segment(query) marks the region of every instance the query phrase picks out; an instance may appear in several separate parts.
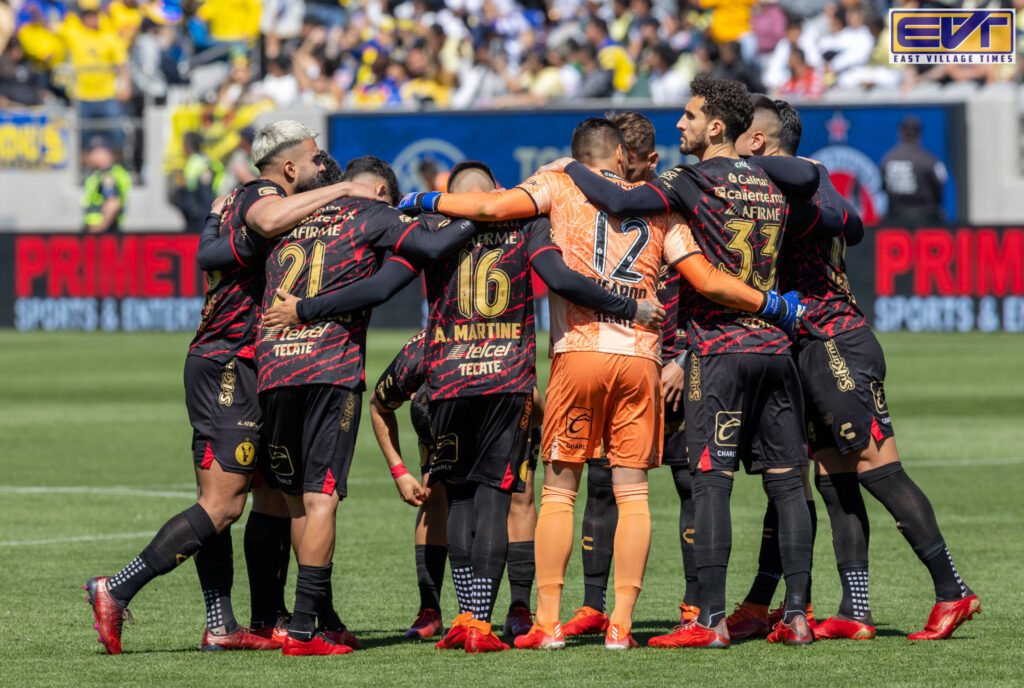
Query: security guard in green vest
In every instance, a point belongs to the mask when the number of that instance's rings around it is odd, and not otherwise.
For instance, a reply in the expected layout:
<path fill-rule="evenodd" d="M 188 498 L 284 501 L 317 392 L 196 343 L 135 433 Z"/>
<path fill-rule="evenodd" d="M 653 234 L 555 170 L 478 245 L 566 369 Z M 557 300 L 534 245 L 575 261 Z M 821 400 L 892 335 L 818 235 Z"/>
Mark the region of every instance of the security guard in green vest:
<path fill-rule="evenodd" d="M 113 152 L 102 143 L 97 143 L 88 151 L 86 158 L 86 164 L 92 171 L 85 180 L 82 198 L 84 231 L 91 233 L 102 233 L 110 230 L 121 231 L 128 198 L 132 185 L 130 176 L 123 166 L 116 162 Z"/>
<path fill-rule="evenodd" d="M 187 160 L 178 180 L 178 186 L 175 192 L 173 202 L 184 215 L 186 223 L 186 231 L 200 231 L 214 196 L 214 189 L 218 188 L 224 169 L 219 160 L 211 159 L 202 152 L 202 136 L 196 132 L 189 132 L 184 135 L 183 146 Z"/>

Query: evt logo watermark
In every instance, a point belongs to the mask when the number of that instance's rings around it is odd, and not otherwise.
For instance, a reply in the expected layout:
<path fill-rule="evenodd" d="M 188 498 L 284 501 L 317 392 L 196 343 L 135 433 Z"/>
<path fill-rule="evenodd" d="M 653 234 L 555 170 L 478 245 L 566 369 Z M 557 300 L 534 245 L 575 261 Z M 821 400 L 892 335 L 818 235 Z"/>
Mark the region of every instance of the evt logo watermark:
<path fill-rule="evenodd" d="M 949 63 L 972 64 L 1014 63 L 1016 55 L 1015 36 L 1015 10 L 903 10 L 891 9 L 890 14 L 890 64 L 932 64 Z"/>

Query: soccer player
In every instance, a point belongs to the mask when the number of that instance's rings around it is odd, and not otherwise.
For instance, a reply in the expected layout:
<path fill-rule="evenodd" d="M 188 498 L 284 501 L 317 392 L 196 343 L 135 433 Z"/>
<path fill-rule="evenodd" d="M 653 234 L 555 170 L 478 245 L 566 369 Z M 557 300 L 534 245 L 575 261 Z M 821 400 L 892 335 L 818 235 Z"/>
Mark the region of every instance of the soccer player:
<path fill-rule="evenodd" d="M 253 356 L 260 297 L 263 287 L 263 238 L 285 231 L 346 187 L 311 190 L 321 169 L 313 159 L 318 152 L 314 131 L 293 121 L 279 121 L 265 127 L 254 142 L 253 157 L 261 177 L 237 188 L 225 201 L 219 220 L 209 221 L 200 242 L 199 265 L 207 274 L 208 290 L 199 327 L 185 362 L 186 403 L 193 428 L 192 446 L 198 489 L 197 503 L 168 520 L 145 549 L 114 577 L 95 577 L 85 584 L 101 641 L 108 654 L 121 653 L 121 631 L 129 602 L 149 580 L 170 571 L 194 554 L 207 608 L 207 628 L 202 641 L 203 649 L 269 649 L 280 645 L 269 639 L 255 636 L 237 624 L 229 601 L 232 578 L 230 527 L 243 510 L 255 465 L 261 422 L 256 396 L 256 372 Z M 263 566 L 279 570 L 288 530 L 286 525 L 278 530 L 278 539 L 259 554 Z M 259 592 L 260 597 L 274 601 L 277 582 Z"/>
<path fill-rule="evenodd" d="M 784 616 L 771 639 L 797 645 L 814 641 L 806 617 L 806 593 L 810 567 L 810 519 L 803 493 L 799 467 L 808 463 L 803 428 L 803 400 L 786 332 L 766 321 L 720 307 L 688 288 L 683 307 L 689 316 L 690 355 L 685 405 L 687 447 L 694 469 L 695 541 L 700 601 L 698 618 L 668 635 L 652 638 L 649 644 L 656 647 L 728 647 L 730 640 L 725 622 L 725 576 L 731 545 L 730 498 L 734 473 L 741 461 L 748 472 L 762 474 L 763 484 L 779 514 L 780 552 L 787 585 Z M 682 153 L 696 155 L 701 162 L 667 171 L 654 184 L 625 189 L 573 162 L 564 168 L 590 199 L 611 213 L 650 212 L 658 208 L 678 210 L 688 217 L 701 250 L 721 269 L 759 290 L 775 290 L 776 262 L 789 207 L 782 190 L 809 197 L 817 187 L 818 173 L 810 164 L 782 166 L 739 159 L 734 147 L 735 139 L 748 128 L 752 117 L 751 98 L 740 83 L 700 76 L 691 83 L 692 96 L 678 124 Z M 791 184 L 777 186 L 764 170 L 769 166 L 793 173 Z"/>
<path fill-rule="evenodd" d="M 816 486 L 828 510 L 843 594 L 838 613 L 815 626 L 816 638 L 871 639 L 875 634 L 868 596 L 868 520 L 860 489 L 861 485 L 896 518 L 898 528 L 931 575 L 936 601 L 923 630 L 909 635 L 910 640 L 947 639 L 963 623 L 981 610 L 979 598 L 962 581 L 940 532 L 930 501 L 901 467 L 884 392 L 885 364 L 883 351 L 851 293 L 844 260 L 846 245 L 857 244 L 864 232 L 852 208 L 847 208 L 848 221 L 843 235 L 826 241 L 812 236 L 788 244 L 780 263 L 780 280 L 790 288 L 799 289 L 808 301 L 808 312 L 794 348 L 808 406 L 810 441 L 816 463 Z M 777 137 L 765 137 L 764 155 L 795 156 L 803 133 L 799 114 L 787 102 L 775 101 L 781 118 Z M 827 172 L 821 164 L 822 194 L 837 193 L 827 180 Z"/>
<path fill-rule="evenodd" d="M 545 413 L 543 451 L 546 470 L 536 541 L 538 592 L 537 622 L 529 634 L 516 640 L 517 648 L 559 648 L 565 645 L 558 614 L 565 569 L 572 547 L 572 513 L 584 461 L 597 456 L 602 441 L 612 467 L 614 492 L 619 514 L 614 543 L 616 570 L 616 602 L 605 637 L 606 649 L 637 647 L 630 633 L 632 612 L 641 587 L 650 540 L 650 520 L 647 496 L 647 470 L 660 464 L 661 445 L 660 332 L 623 321 L 598 317 L 557 299 L 552 301 L 554 357 Z M 496 194 L 416 194 L 403 200 L 403 205 L 480 219 L 525 217 L 550 211 L 556 241 L 566 253 L 570 267 L 605 285 L 645 297 L 654 293 L 662 256 L 703 292 L 744 311 L 796 318 L 775 292 L 765 294 L 712 268 L 697 248 L 680 218 L 663 213 L 652 217 L 623 219 L 597 210 L 563 174 L 542 171 L 514 189 Z M 615 189 L 630 186 L 622 179 L 624 152 L 622 133 L 607 119 L 591 118 L 577 126 L 572 139 L 573 156 L 594 169 L 601 170 Z"/>

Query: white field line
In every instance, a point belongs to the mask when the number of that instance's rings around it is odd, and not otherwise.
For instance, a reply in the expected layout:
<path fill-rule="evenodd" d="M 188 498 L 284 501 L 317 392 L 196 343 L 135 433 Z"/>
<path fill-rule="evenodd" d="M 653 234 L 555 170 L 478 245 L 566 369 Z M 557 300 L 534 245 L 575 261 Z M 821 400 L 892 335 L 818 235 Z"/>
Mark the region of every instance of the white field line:
<path fill-rule="evenodd" d="M 64 544 L 70 543 L 100 541 L 105 540 L 128 539 L 146 537 L 151 537 L 154 531 L 145 531 L 147 532 L 128 533 L 82 536 L 58 538 L 15 541 L 0 541 L 0 547 L 12 547 L 34 545 Z"/>

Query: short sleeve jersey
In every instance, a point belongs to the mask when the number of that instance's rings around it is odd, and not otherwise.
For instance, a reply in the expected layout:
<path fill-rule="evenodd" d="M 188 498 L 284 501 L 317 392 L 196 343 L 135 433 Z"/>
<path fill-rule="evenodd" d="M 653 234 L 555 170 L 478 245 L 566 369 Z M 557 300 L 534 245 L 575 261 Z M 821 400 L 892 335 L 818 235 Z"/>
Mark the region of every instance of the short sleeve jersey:
<path fill-rule="evenodd" d="M 704 255 L 714 266 L 763 293 L 776 287 L 776 263 L 788 212 L 786 199 L 760 167 L 746 160 L 716 157 L 690 166 L 679 166 L 662 174 L 653 184 L 666 197 L 668 206 L 681 210 L 690 222 L 692 233 Z M 789 337 L 779 328 L 756 316 L 717 304 L 702 296 L 688 284 L 682 287 L 680 308 L 690 319 L 688 328 L 690 345 L 702 356 L 729 353 L 755 353 L 776 354 L 786 352 L 791 344 Z"/>
<path fill-rule="evenodd" d="M 531 393 L 536 381 L 534 318 L 530 262 L 533 257 L 547 250 L 558 250 L 551 241 L 549 220 L 542 218 L 477 224 L 478 231 L 462 248 L 443 261 L 424 270 L 429 308 L 426 351 L 428 371 L 427 382 L 431 401 L 492 394 Z M 437 230 L 442 231 L 448 220 L 435 221 Z"/>
<path fill-rule="evenodd" d="M 426 380 L 425 347 L 426 330 L 422 330 L 410 339 L 402 348 L 381 376 L 375 387 L 375 396 L 386 408 L 394 410 L 413 397 Z"/>
<path fill-rule="evenodd" d="M 618 218 L 598 209 L 590 203 L 567 174 L 552 172 L 545 172 L 530 177 L 517 187 L 530 195 L 540 213 L 550 213 L 553 240 L 562 251 L 566 265 L 609 290 L 639 300 L 653 297 L 657 290 L 660 267 L 664 261 L 672 264 L 698 249 L 680 215 L 669 214 L 647 217 Z M 660 362 L 661 330 L 647 328 L 584 308 L 550 294 L 552 353 L 587 351 L 644 357 Z M 627 188 L 635 186 L 608 172 L 603 172 L 605 176 Z"/>
<path fill-rule="evenodd" d="M 420 221 L 404 215 L 383 202 L 343 197 L 322 207 L 292 230 L 282 236 L 266 255 L 266 287 L 262 296 L 264 309 L 277 301 L 276 289 L 280 288 L 302 298 L 341 288 L 372 275 L 381 266 L 386 250 L 394 246 L 409 228 Z M 365 388 L 365 348 L 370 309 L 328 319 L 310 322 L 287 328 L 261 328 L 257 348 L 260 392 L 282 386 L 325 384 L 361 391 Z"/>
<path fill-rule="evenodd" d="M 220 233 L 230 233 L 232 250 L 238 263 L 230 269 L 206 272 L 207 291 L 197 332 L 189 347 L 189 354 L 225 362 L 236 355 L 253 358 L 264 288 L 264 256 L 267 241 L 246 226 L 246 215 L 253 205 L 269 197 L 283 197 L 287 194 L 278 184 L 264 179 L 257 179 L 236 188 L 227 198 L 221 213 Z"/>
<path fill-rule="evenodd" d="M 679 356 L 686 348 L 687 335 L 685 319 L 680 319 L 679 305 L 681 285 L 684 280 L 678 272 L 667 264 L 663 264 L 660 271 L 657 294 L 657 298 L 665 310 L 665 317 L 662 323 L 662 336 L 661 343 L 662 361 L 667 362 Z"/>
<path fill-rule="evenodd" d="M 843 237 L 824 239 L 807 234 L 786 243 L 780 259 L 779 279 L 782 291 L 797 290 L 807 307 L 803 322 L 803 329 L 816 337 L 827 339 L 841 333 L 867 325 L 866 319 L 856 302 L 851 290 L 845 264 L 846 243 Z M 833 188 L 826 168 L 819 164 L 819 185 Z M 818 199 L 817 193 L 811 202 Z"/>

